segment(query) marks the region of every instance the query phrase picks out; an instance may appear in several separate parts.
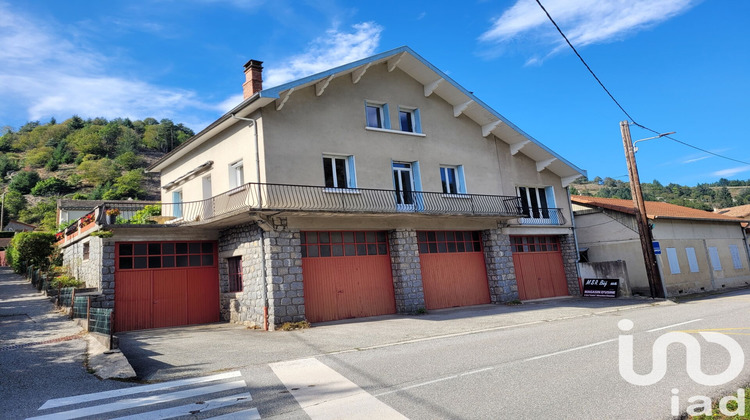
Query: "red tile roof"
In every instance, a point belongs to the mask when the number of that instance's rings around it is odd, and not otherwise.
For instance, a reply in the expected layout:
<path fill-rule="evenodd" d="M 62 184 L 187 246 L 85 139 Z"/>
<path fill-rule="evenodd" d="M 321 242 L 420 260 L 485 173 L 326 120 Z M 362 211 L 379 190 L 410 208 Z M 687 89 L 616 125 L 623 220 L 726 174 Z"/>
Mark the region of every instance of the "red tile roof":
<path fill-rule="evenodd" d="M 650 219 L 667 218 L 674 219 L 681 219 L 700 220 L 724 222 L 747 222 L 744 220 L 706 211 L 661 202 L 645 201 L 647 217 Z M 570 200 L 576 204 L 603 208 L 620 212 L 631 214 L 635 215 L 635 207 L 632 200 L 583 196 L 573 195 Z"/>
<path fill-rule="evenodd" d="M 743 218 L 747 218 L 750 214 L 750 205 L 743 205 L 727 208 L 717 210 L 716 213 L 727 216 L 732 217 Z"/>

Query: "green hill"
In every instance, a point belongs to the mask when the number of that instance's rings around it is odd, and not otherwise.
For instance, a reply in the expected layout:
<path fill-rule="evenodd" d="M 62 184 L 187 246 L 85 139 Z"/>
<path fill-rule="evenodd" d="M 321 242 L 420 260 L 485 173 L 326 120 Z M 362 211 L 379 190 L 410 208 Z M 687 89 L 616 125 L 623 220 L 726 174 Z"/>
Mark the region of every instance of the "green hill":
<path fill-rule="evenodd" d="M 55 230 L 56 200 L 61 197 L 77 199 L 160 199 L 158 177 L 145 173 L 143 169 L 195 134 L 190 128 L 167 119 L 157 120 L 153 118 L 132 121 L 126 118 L 108 120 L 104 118 L 84 119 L 74 116 L 60 123 L 53 120 L 43 125 L 36 121 L 27 123 L 16 131 L 9 127 L 2 128 L 0 139 L 0 186 L 4 194 L 3 226 L 11 219 L 41 226 L 48 230 Z"/>

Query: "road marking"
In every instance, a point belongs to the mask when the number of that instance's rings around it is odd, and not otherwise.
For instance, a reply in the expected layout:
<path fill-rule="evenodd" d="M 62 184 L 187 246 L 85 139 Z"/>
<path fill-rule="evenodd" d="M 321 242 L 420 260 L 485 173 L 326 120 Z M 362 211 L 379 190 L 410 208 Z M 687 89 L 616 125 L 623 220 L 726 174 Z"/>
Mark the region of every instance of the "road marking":
<path fill-rule="evenodd" d="M 181 391 L 159 395 L 123 400 L 107 404 L 77 409 L 30 418 L 26 420 L 72 419 L 133 408 L 162 403 L 213 393 L 221 392 L 239 388 L 243 388 L 247 386 L 244 380 L 224 383 Z"/>
<path fill-rule="evenodd" d="M 227 414 L 215 417 L 211 417 L 211 419 L 216 420 L 257 420 L 261 419 L 260 415 L 256 407 L 251 409 L 245 410 Z"/>
<path fill-rule="evenodd" d="M 285 362 L 273 363 L 269 365 L 277 376 L 294 397 L 297 402 L 312 420 L 323 419 L 407 419 L 403 415 L 371 395 L 336 371 L 314 358 L 307 358 Z"/>
<path fill-rule="evenodd" d="M 242 402 L 252 400 L 250 393 L 239 394 L 210 400 L 205 401 L 201 403 L 195 403 L 153 411 L 146 413 L 141 413 L 117 418 L 111 420 L 137 420 L 147 418 L 150 420 L 157 420 L 170 419 L 175 417 L 193 415 L 224 407 L 235 405 Z"/>
<path fill-rule="evenodd" d="M 703 320 L 701 319 L 695 319 L 693 320 L 687 321 L 670 325 L 649 330 L 646 331 L 649 332 L 653 332 L 667 329 L 682 325 L 683 325 Z"/>
<path fill-rule="evenodd" d="M 88 394 L 49 400 L 38 409 L 42 410 L 105 399 L 156 391 L 201 383 L 216 381 L 224 379 L 233 378 L 241 376 L 240 370 L 226 373 L 203 377 L 179 380 L 150 385 L 146 385 Z"/>
<path fill-rule="evenodd" d="M 376 397 L 387 395 L 404 391 L 428 385 L 462 377 L 476 374 L 496 369 L 498 366 L 493 366 L 465 372 L 460 374 L 451 375 L 433 380 L 428 381 L 415 384 L 389 391 L 379 393 L 374 395 Z"/>
<path fill-rule="evenodd" d="M 579 350 L 593 347 L 605 344 L 619 340 L 617 339 L 610 339 L 608 340 L 602 341 L 586 345 L 568 349 L 556 352 L 524 359 L 525 362 L 537 360 L 549 357 L 566 353 Z"/>

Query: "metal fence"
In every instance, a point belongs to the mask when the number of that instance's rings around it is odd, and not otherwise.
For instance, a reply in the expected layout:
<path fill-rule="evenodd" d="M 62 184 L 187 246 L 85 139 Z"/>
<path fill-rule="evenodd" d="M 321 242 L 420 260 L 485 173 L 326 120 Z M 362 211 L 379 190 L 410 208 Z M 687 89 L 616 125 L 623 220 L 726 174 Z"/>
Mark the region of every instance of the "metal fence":
<path fill-rule="evenodd" d="M 71 287 L 66 287 L 68 288 L 63 288 L 59 289 L 58 300 L 58 305 L 61 306 L 70 307 L 72 304 L 72 300 L 73 294 L 75 289 Z"/>
<path fill-rule="evenodd" d="M 160 223 L 186 223 L 203 221 L 251 210 L 345 213 L 410 213 L 464 215 L 475 216 L 502 216 L 519 217 L 523 216 L 519 197 L 511 196 L 483 195 L 475 194 L 446 194 L 434 192 L 409 192 L 392 190 L 359 188 L 351 189 L 296 185 L 249 183 L 224 193 L 201 201 L 157 204 L 159 211 L 150 220 Z M 117 207 L 120 212 L 135 212 L 145 207 L 141 204 L 124 204 L 118 203 Z M 115 208 L 110 206 L 105 203 L 105 208 Z"/>
<path fill-rule="evenodd" d="M 73 299 L 72 312 L 72 318 L 76 318 L 85 319 L 87 318 L 87 314 L 89 303 L 89 298 L 86 296 L 77 296 Z"/>
<path fill-rule="evenodd" d="M 532 216 L 530 217 L 525 217 L 520 219 L 520 223 L 523 225 L 564 225 L 566 222 L 562 209 L 558 208 L 540 208 L 530 212 L 525 216 Z"/>
<path fill-rule="evenodd" d="M 89 332 L 94 332 L 104 334 L 110 334 L 112 333 L 111 329 L 112 309 L 104 308 L 89 308 L 88 328 Z"/>

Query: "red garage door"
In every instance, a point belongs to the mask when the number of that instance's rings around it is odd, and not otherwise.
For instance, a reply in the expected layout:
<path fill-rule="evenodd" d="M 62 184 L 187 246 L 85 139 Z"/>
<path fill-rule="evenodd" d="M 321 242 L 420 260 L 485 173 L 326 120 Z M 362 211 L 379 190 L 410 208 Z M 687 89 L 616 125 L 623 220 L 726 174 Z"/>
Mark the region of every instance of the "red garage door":
<path fill-rule="evenodd" d="M 391 314 L 396 311 L 390 258 L 387 243 L 387 236 L 385 232 L 301 232 L 305 308 L 306 320 L 313 322 Z"/>
<path fill-rule="evenodd" d="M 524 300 L 569 295 L 567 284 L 558 238 L 554 236 L 515 236 L 511 238 L 513 249 L 513 259 L 520 300 Z"/>
<path fill-rule="evenodd" d="M 216 246 L 215 242 L 120 242 L 116 244 L 115 297 L 115 331 L 124 331 L 215 322 L 219 321 L 219 290 Z"/>
<path fill-rule="evenodd" d="M 490 303 L 490 296 L 480 232 L 444 231 L 421 231 L 417 233 L 419 245 L 420 261 L 426 309 L 433 309 L 484 304 Z"/>

